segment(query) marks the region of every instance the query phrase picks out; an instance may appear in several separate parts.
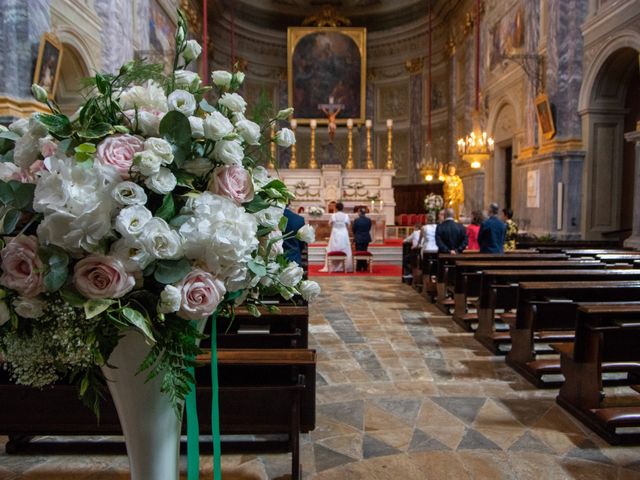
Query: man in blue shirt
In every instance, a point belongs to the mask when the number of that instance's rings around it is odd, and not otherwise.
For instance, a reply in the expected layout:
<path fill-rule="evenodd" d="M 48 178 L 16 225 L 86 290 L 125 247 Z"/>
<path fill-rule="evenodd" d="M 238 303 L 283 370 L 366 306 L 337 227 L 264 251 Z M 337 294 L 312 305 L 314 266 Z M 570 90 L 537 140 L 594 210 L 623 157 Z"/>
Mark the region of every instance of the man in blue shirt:
<path fill-rule="evenodd" d="M 478 236 L 478 242 L 481 253 L 504 253 L 504 247 L 506 231 L 506 224 L 498 218 L 499 206 L 495 203 L 491 203 L 488 209 L 489 217 L 481 224 Z"/>

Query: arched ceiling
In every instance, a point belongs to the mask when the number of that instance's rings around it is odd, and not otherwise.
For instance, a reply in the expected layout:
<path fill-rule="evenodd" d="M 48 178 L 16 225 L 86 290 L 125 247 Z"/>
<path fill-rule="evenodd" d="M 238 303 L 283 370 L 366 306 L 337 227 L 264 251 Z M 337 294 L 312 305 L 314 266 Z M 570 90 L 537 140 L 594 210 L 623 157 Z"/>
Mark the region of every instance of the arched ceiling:
<path fill-rule="evenodd" d="M 277 30 L 283 30 L 290 26 L 301 26 L 304 19 L 310 16 L 318 14 L 324 6 L 330 5 L 337 11 L 338 15 L 346 17 L 351 21 L 352 26 L 364 26 L 370 31 L 379 31 L 398 27 L 415 21 L 427 15 L 430 1 L 435 14 L 440 16 L 448 14 L 461 0 L 215 0 L 219 11 L 228 11 L 233 7 L 235 18 L 253 24 L 262 28 Z"/>

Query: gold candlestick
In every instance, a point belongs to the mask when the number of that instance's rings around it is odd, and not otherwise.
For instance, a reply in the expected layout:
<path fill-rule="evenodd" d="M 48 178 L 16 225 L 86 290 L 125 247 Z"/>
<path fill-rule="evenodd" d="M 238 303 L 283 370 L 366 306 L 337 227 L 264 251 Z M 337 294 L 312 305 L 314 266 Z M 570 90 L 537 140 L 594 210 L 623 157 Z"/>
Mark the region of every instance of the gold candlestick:
<path fill-rule="evenodd" d="M 367 162 L 366 169 L 374 169 L 374 166 L 372 158 L 371 145 L 371 131 L 372 123 L 370 119 L 367 119 L 365 123 L 366 129 L 366 144 Z"/>
<path fill-rule="evenodd" d="M 386 169 L 394 169 L 392 154 L 392 129 L 393 123 L 392 119 L 387 119 L 387 127 L 388 131 L 387 144 L 387 154 Z"/>
<path fill-rule="evenodd" d="M 276 168 L 274 163 L 276 156 L 276 143 L 273 141 L 271 141 L 270 148 L 270 157 L 267 166 L 267 168 L 272 169 Z M 275 138 L 275 130 L 273 126 L 271 129 L 271 138 Z"/>
<path fill-rule="evenodd" d="M 310 122 L 311 135 L 310 142 L 310 155 L 309 168 L 314 169 L 318 168 L 315 156 L 315 133 L 317 125 L 317 121 L 313 118 Z"/>
<path fill-rule="evenodd" d="M 352 118 L 347 120 L 348 136 L 348 157 L 346 165 L 346 169 L 354 169 L 353 154 L 352 134 L 353 126 L 353 122 Z"/>
<path fill-rule="evenodd" d="M 296 145 L 295 143 L 291 145 L 291 156 L 289 166 L 290 169 L 296 169 L 297 167 Z M 291 129 L 295 135 L 296 130 L 297 126 L 297 121 L 296 119 L 292 119 L 290 123 Z"/>

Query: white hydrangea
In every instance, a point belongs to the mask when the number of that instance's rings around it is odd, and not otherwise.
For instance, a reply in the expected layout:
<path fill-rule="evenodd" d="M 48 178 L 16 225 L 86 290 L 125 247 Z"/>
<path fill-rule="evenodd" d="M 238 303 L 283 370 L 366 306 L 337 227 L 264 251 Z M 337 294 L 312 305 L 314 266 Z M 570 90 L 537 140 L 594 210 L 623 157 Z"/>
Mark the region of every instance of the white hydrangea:
<path fill-rule="evenodd" d="M 257 212 L 254 214 L 259 224 L 264 227 L 273 228 L 277 227 L 283 214 L 284 210 L 282 207 L 272 206 Z"/>
<path fill-rule="evenodd" d="M 166 113 L 168 110 L 167 98 L 162 87 L 153 81 L 149 81 L 146 86 L 134 86 L 126 90 L 120 95 L 119 102 L 123 110 L 146 110 Z"/>
<path fill-rule="evenodd" d="M 191 216 L 179 229 L 180 233 L 184 240 L 185 255 L 189 258 L 206 265 L 208 270 L 226 282 L 230 279 L 245 278 L 244 268 L 252 253 L 258 246 L 258 241 L 256 237 L 257 223 L 254 216 L 247 213 L 244 209 L 225 197 L 205 192 L 195 198 L 190 200 L 181 213 Z"/>
<path fill-rule="evenodd" d="M 28 169 L 31 164 L 36 161 L 40 153 L 39 140 L 47 136 L 48 130 L 44 125 L 33 116 L 29 121 L 27 130 L 20 138 L 16 140 L 13 158 L 14 163 L 23 169 Z"/>

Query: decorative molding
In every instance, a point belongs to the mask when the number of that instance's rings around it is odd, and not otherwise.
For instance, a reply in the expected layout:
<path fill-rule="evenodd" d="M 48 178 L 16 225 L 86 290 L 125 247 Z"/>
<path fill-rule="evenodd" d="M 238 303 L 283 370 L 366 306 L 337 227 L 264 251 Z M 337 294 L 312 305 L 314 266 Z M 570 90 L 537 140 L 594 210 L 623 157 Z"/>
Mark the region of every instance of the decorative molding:
<path fill-rule="evenodd" d="M 339 15 L 334 7 L 330 5 L 325 5 L 319 13 L 305 18 L 302 23 L 303 26 L 328 27 L 351 26 L 351 21 L 346 17 Z"/>
<path fill-rule="evenodd" d="M 50 113 L 49 109 L 44 105 L 32 99 L 20 99 L 4 96 L 0 96 L 0 117 L 26 117 L 31 115 L 34 113 Z"/>
<path fill-rule="evenodd" d="M 405 65 L 406 71 L 411 75 L 419 74 L 423 72 L 422 71 L 424 64 L 424 58 L 420 57 L 415 58 L 406 60 Z"/>

